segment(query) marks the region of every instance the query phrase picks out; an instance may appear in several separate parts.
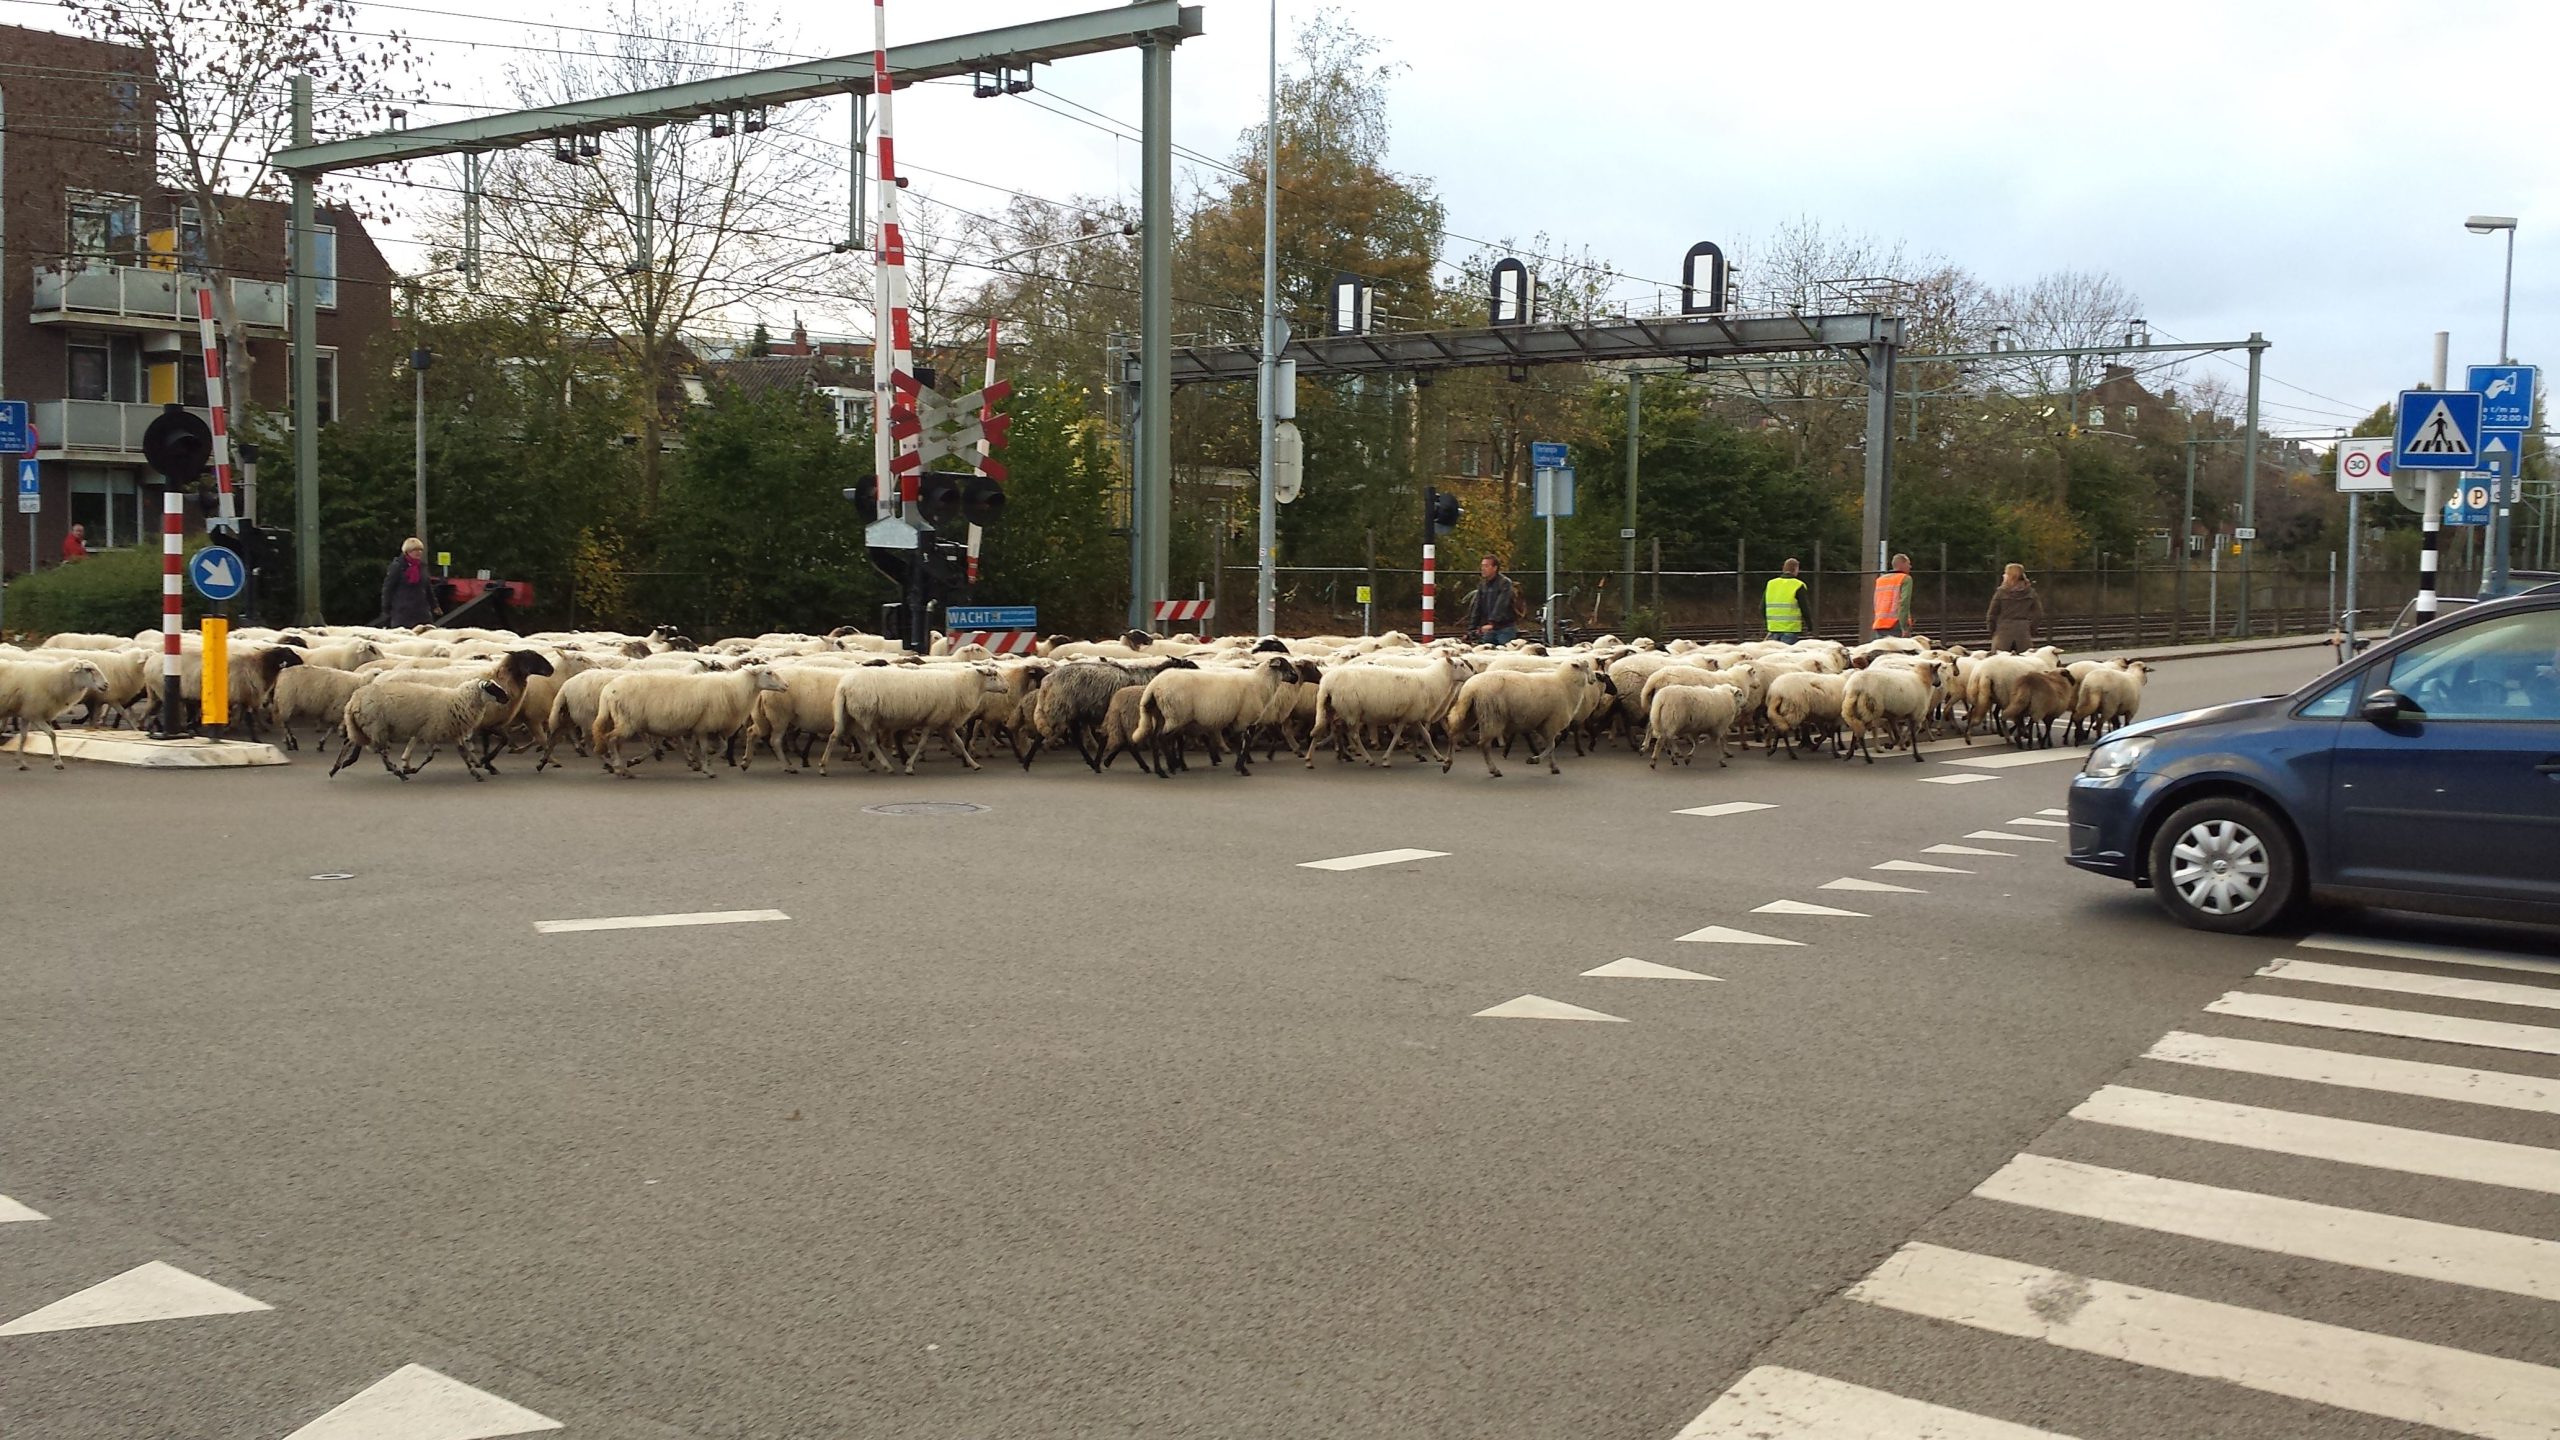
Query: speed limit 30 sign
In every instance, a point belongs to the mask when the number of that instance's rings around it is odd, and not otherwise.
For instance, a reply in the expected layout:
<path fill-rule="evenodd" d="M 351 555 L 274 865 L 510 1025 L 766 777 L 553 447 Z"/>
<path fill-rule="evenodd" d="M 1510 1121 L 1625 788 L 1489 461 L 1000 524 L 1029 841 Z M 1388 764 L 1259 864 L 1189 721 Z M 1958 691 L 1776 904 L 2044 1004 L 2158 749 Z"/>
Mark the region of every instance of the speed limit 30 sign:
<path fill-rule="evenodd" d="M 2336 447 L 2337 478 L 2336 487 L 2340 492 L 2389 492 L 2392 488 L 2392 440 L 2385 438 L 2342 439 Z"/>

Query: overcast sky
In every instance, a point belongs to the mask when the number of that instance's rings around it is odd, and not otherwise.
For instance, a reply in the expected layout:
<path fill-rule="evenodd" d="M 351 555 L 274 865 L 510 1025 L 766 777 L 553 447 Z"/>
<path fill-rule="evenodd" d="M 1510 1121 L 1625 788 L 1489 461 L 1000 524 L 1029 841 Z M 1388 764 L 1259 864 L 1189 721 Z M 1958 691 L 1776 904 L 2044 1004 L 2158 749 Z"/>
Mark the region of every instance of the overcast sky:
<path fill-rule="evenodd" d="M 1738 247 L 1799 216 L 1945 258 L 2001 286 L 2059 267 L 2106 270 L 2141 297 L 2156 336 L 2197 340 L 2266 334 L 2269 427 L 2311 432 L 2357 417 L 2425 374 L 2432 331 L 2450 330 L 2455 367 L 2496 358 L 2502 239 L 2465 233 L 2469 213 L 2518 215 L 2513 353 L 2532 361 L 2553 331 L 2560 161 L 2536 135 L 2531 64 L 2560 42 L 2560 4 L 2221 1 L 2123 6 L 1987 3 L 1712 4 L 1704 0 L 1355 0 L 1335 6 L 1403 68 L 1392 86 L 1395 167 L 1433 183 L 1460 235 L 1524 238 L 1543 230 L 1636 276 L 1668 279 L 1698 238 Z M 1113 53 L 1041 70 L 1038 106 L 932 86 L 900 98 L 901 158 L 1034 194 L 1135 194 L 1137 148 L 1077 119 L 1068 100 L 1128 123 L 1138 116 L 1138 59 Z M 1222 158 L 1262 112 L 1266 0 L 1206 0 L 1206 33 L 1175 56 L 1177 143 Z M 892 44 L 1100 7 L 1090 0 L 890 0 Z M 869 48 L 870 6 L 784 0 L 777 49 L 835 55 Z M 427 43 L 421 56 L 455 99 L 494 99 L 504 52 Z M 548 42 L 530 26 L 469 21 L 405 6 L 365 13 L 423 36 Z M 917 188 L 982 211 L 1003 203 L 992 191 L 922 176 Z M 605 23 L 602 6 L 546 5 L 545 23 Z M 1321 7 L 1312 0 L 1281 0 L 1283 34 Z M 492 0 L 450 0 L 456 10 L 496 11 Z"/>

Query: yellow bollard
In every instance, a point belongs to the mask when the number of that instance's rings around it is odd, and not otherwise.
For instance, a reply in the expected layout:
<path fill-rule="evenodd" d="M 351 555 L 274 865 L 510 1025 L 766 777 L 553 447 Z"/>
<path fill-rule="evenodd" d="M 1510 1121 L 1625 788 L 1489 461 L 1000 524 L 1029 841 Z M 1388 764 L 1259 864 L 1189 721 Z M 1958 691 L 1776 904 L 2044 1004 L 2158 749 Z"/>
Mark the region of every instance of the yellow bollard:
<path fill-rule="evenodd" d="M 201 623 L 202 655 L 202 681 L 201 722 L 206 729 L 228 724 L 228 619 L 208 616 Z"/>

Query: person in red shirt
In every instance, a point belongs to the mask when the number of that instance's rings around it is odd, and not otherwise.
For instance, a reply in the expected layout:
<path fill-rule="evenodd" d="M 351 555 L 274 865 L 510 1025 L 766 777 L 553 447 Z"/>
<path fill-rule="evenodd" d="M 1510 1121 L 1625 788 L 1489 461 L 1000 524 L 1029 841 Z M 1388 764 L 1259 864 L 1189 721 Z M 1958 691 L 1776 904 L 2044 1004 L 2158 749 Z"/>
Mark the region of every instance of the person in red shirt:
<path fill-rule="evenodd" d="M 85 525 L 74 523 L 66 535 L 61 548 L 61 559 L 65 564 L 90 557 L 90 552 L 85 542 Z"/>

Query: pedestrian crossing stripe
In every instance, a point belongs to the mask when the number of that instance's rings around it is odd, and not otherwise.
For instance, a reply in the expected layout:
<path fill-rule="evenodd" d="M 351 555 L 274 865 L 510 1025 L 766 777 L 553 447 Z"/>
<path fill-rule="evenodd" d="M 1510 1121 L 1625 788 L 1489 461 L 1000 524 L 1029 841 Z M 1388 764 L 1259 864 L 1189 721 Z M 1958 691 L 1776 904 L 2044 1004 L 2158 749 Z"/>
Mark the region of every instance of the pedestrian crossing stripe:
<path fill-rule="evenodd" d="M 2440 397 L 2418 425 L 2411 440 L 2402 453 L 2451 457 L 2467 457 L 2474 454 L 2469 437 L 2464 434 L 2449 405 Z"/>

